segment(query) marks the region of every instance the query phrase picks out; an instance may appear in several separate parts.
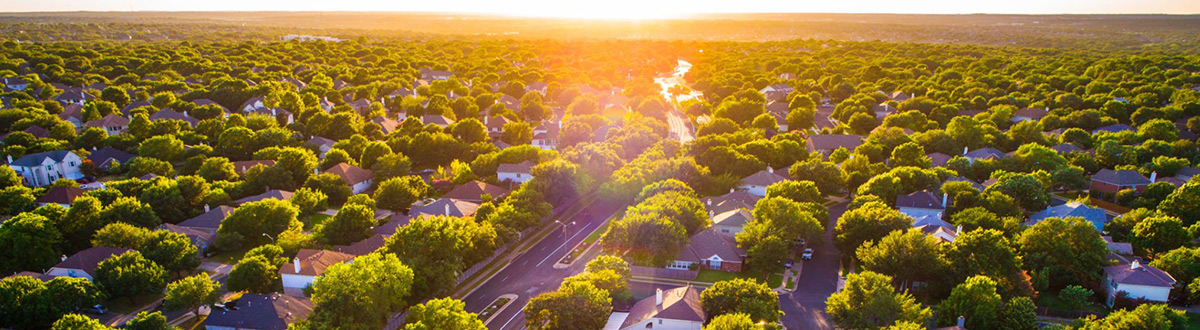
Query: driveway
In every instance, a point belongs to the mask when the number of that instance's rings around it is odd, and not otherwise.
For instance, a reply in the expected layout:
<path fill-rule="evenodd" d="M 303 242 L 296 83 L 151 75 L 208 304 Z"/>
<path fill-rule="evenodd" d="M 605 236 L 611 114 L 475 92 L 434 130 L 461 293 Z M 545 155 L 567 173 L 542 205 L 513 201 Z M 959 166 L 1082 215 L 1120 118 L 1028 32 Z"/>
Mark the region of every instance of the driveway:
<path fill-rule="evenodd" d="M 828 316 L 825 312 L 825 302 L 830 295 L 836 292 L 839 276 L 841 255 L 833 245 L 833 235 L 837 220 L 847 210 L 848 202 L 842 202 L 829 207 L 830 219 L 827 224 L 825 237 L 822 243 L 814 247 L 814 255 L 812 259 L 804 262 L 802 272 L 799 278 L 797 288 L 793 292 L 780 295 L 780 308 L 785 314 L 781 320 L 789 330 L 820 330 L 833 329 L 832 324 L 827 320 Z"/>

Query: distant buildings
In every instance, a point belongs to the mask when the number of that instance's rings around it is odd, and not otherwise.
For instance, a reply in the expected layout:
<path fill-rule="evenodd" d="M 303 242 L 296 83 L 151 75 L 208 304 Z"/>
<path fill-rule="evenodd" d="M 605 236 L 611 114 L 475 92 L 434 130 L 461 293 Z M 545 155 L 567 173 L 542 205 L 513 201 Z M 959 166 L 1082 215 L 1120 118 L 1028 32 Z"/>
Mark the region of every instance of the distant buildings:
<path fill-rule="evenodd" d="M 17 174 L 23 178 L 23 183 L 28 186 L 35 187 L 47 186 L 59 179 L 77 180 L 84 177 L 80 170 L 82 159 L 73 152 L 65 150 L 56 150 L 26 155 L 14 160 L 9 155 L 9 165 Z"/>

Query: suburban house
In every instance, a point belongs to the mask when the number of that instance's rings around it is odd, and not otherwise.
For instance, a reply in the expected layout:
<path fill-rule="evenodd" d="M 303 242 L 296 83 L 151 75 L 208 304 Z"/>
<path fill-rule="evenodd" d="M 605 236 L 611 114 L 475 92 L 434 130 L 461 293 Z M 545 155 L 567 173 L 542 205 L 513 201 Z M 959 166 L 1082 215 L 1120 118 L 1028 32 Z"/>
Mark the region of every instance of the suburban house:
<path fill-rule="evenodd" d="M 510 190 L 498 186 L 489 184 L 481 181 L 475 180 L 455 187 L 450 191 L 443 195 L 442 198 L 454 199 L 477 203 L 484 202 L 483 194 L 490 195 L 492 200 L 502 198 L 508 194 Z"/>
<path fill-rule="evenodd" d="M 95 166 L 100 169 L 106 170 L 110 169 L 113 165 L 126 164 L 136 155 L 111 147 L 105 147 L 105 148 L 92 151 L 86 158 Z"/>
<path fill-rule="evenodd" d="M 1007 157 L 1007 154 L 997 149 L 988 147 L 974 150 L 969 150 L 965 147 L 963 156 L 971 162 L 978 160 L 998 160 Z"/>
<path fill-rule="evenodd" d="M 309 286 L 311 286 L 316 277 L 321 276 L 330 267 L 337 264 L 349 262 L 353 260 L 354 256 L 338 252 L 324 250 L 300 249 L 292 262 L 284 264 L 279 271 L 285 292 L 290 289 L 299 291 Z"/>
<path fill-rule="evenodd" d="M 271 167 L 275 165 L 277 161 L 271 160 L 248 160 L 246 161 L 235 161 L 230 164 L 234 167 L 235 174 L 236 173 L 239 175 L 243 175 L 251 168 L 258 165 L 262 165 L 266 167 Z"/>
<path fill-rule="evenodd" d="M 428 67 L 420 68 L 420 73 L 421 79 L 426 80 L 447 80 L 455 74 L 449 71 L 444 71 L 432 70 Z"/>
<path fill-rule="evenodd" d="M 315 148 L 318 153 L 318 156 L 323 159 L 328 151 L 333 148 L 333 146 L 337 141 L 318 136 L 314 136 L 306 142 L 306 144 Z"/>
<path fill-rule="evenodd" d="M 927 235 L 933 236 L 943 243 L 953 243 L 962 230 L 961 226 L 956 227 L 933 215 L 927 215 L 919 218 L 915 219 L 913 228 Z"/>
<path fill-rule="evenodd" d="M 40 126 L 36 125 L 33 125 L 19 131 L 27 133 L 37 138 L 44 138 L 49 137 L 50 131 Z M 2 140 L 10 135 L 16 131 L 12 132 L 6 133 L 0 136 L 0 140 Z"/>
<path fill-rule="evenodd" d="M 485 115 L 483 118 L 483 123 L 485 127 L 490 134 L 498 134 L 503 132 L 503 128 L 505 124 L 512 122 L 513 121 L 503 116 L 494 116 L 490 117 Z"/>
<path fill-rule="evenodd" d="M 496 100 L 496 104 L 499 104 L 510 110 L 516 111 L 520 109 L 520 100 L 514 97 L 507 95 L 503 95 Z"/>
<path fill-rule="evenodd" d="M 731 188 L 731 192 L 724 195 L 712 197 L 705 197 L 700 199 L 705 205 L 706 210 L 712 215 L 721 214 L 733 210 L 740 209 L 753 210 L 756 204 L 762 197 L 744 191 L 736 191 Z"/>
<path fill-rule="evenodd" d="M 46 194 L 36 199 L 37 206 L 43 206 L 51 204 L 57 204 L 66 207 L 70 207 L 74 200 L 85 193 L 85 190 L 77 187 L 69 186 L 60 186 L 49 189 Z"/>
<path fill-rule="evenodd" d="M 1136 132 L 1136 129 L 1131 126 L 1124 124 L 1115 124 L 1095 129 L 1091 133 L 1094 135 L 1104 132 L 1109 133 L 1117 133 L 1125 131 L 1129 131 Z"/>
<path fill-rule="evenodd" d="M 118 135 L 123 133 L 128 127 L 130 123 L 130 120 L 117 114 L 110 114 L 100 119 L 88 121 L 84 125 L 88 127 L 96 127 L 104 129 L 108 135 Z"/>
<path fill-rule="evenodd" d="M 188 115 L 186 111 L 181 113 L 171 109 L 161 109 L 148 117 L 151 121 L 168 120 L 178 120 L 186 122 L 189 126 L 194 127 L 198 124 L 200 120 Z"/>
<path fill-rule="evenodd" d="M 764 94 L 770 92 L 780 92 L 785 94 L 790 93 L 795 89 L 788 84 L 780 83 L 779 84 L 775 84 L 765 87 L 759 91 Z"/>
<path fill-rule="evenodd" d="M 1092 223 L 1096 228 L 1098 232 L 1103 230 L 1104 225 L 1107 223 L 1107 215 L 1103 209 L 1088 206 L 1076 201 L 1072 201 L 1062 205 L 1048 207 L 1047 209 L 1035 213 L 1031 215 L 1025 225 L 1032 226 L 1047 218 L 1056 218 L 1079 217 Z"/>
<path fill-rule="evenodd" d="M 1170 274 L 1151 266 L 1143 265 L 1137 260 L 1133 260 L 1131 263 L 1105 267 L 1104 271 L 1105 275 L 1103 281 L 1106 293 L 1106 304 L 1111 307 L 1118 292 L 1126 292 L 1129 299 L 1136 299 L 1143 298 L 1150 301 L 1164 303 L 1168 301 L 1169 295 L 1176 281 Z"/>
<path fill-rule="evenodd" d="M 1084 150 L 1073 144 L 1069 143 L 1062 143 L 1049 148 L 1055 151 L 1060 155 L 1066 156 L 1074 152 L 1084 152 Z"/>
<path fill-rule="evenodd" d="M 371 123 L 372 122 L 380 126 L 381 132 L 385 135 L 391 134 L 391 133 L 396 131 L 400 127 L 401 123 L 395 120 L 392 120 L 381 116 L 371 119 Z"/>
<path fill-rule="evenodd" d="M 416 217 L 422 215 L 464 217 L 474 215 L 476 210 L 479 206 L 479 204 L 461 200 L 445 198 L 442 198 L 423 205 L 414 205 L 422 203 L 418 201 L 410 208 L 408 215 Z"/>
<path fill-rule="evenodd" d="M 244 102 L 240 108 L 241 111 L 245 112 L 249 112 L 258 109 L 266 107 L 265 103 L 265 98 L 260 96 L 256 97 L 253 97 Z"/>
<path fill-rule="evenodd" d="M 162 223 L 157 229 L 185 235 L 190 239 L 193 245 L 197 247 L 199 256 L 203 257 L 207 251 L 211 250 L 215 243 L 216 231 L 203 228 L 187 227 L 179 225 L 167 223 Z"/>
<path fill-rule="evenodd" d="M 1185 167 L 1176 172 L 1174 177 L 1179 179 L 1185 182 L 1190 181 L 1194 177 L 1200 174 L 1200 168 L 1192 167 Z"/>
<path fill-rule="evenodd" d="M 48 186 L 57 180 L 63 178 L 74 180 L 85 177 L 80 171 L 82 159 L 73 152 L 65 150 L 56 150 L 25 155 L 13 161 L 9 156 L 9 166 L 21 177 L 24 184 L 33 187 Z"/>
<path fill-rule="evenodd" d="M 545 95 L 548 87 L 548 84 L 544 82 L 534 82 L 529 84 L 525 87 L 526 92 L 536 92 L 540 94 Z"/>
<path fill-rule="evenodd" d="M 59 118 L 72 124 L 77 127 L 82 127 L 84 123 L 82 115 L 82 106 L 77 104 L 71 104 L 63 106 L 63 111 L 58 114 Z"/>
<path fill-rule="evenodd" d="M 12 90 L 19 91 L 24 91 L 28 87 L 28 83 L 24 78 L 17 76 L 12 77 L 7 77 L 3 78 L 4 87 Z"/>
<path fill-rule="evenodd" d="M 1141 192 L 1145 188 L 1154 181 L 1147 178 L 1135 170 L 1118 170 L 1102 169 L 1092 176 L 1089 190 L 1093 192 L 1111 193 L 1115 193 L 1121 190 L 1129 189 Z"/>
<path fill-rule="evenodd" d="M 739 208 L 718 214 L 709 214 L 713 225 L 709 228 L 726 236 L 733 237 L 742 231 L 744 226 L 753 219 L 753 215 L 747 209 Z"/>
<path fill-rule="evenodd" d="M 269 116 L 278 119 L 282 118 L 285 124 L 290 124 L 294 122 L 294 116 L 292 112 L 284 109 L 271 107 L 273 108 L 261 108 L 253 109 L 249 111 L 250 114 L 263 115 Z"/>
<path fill-rule="evenodd" d="M 276 199 L 284 201 L 289 201 L 293 194 L 293 192 L 274 189 L 276 190 L 270 190 L 258 195 L 250 196 L 234 201 L 233 203 L 236 207 L 246 203 L 253 202 L 261 201 L 267 199 Z"/>
<path fill-rule="evenodd" d="M 53 99 L 64 105 L 72 104 L 85 105 L 87 101 L 92 101 L 95 97 L 92 95 L 87 93 L 81 88 L 70 88 L 65 90 Z"/>
<path fill-rule="evenodd" d="M 350 186 L 353 193 L 356 194 L 363 193 L 372 187 L 374 176 L 373 171 L 344 163 L 339 163 L 323 172 L 336 175 L 340 177 Z"/>
<path fill-rule="evenodd" d="M 120 109 L 121 115 L 126 116 L 130 116 L 133 110 L 145 107 L 149 107 L 148 111 L 154 111 L 154 107 L 149 101 L 145 100 L 137 100 L 130 103 Z"/>
<path fill-rule="evenodd" d="M 420 118 L 422 123 L 426 125 L 433 124 L 438 126 L 444 128 L 454 123 L 455 121 L 447 117 L 440 115 L 425 115 Z"/>
<path fill-rule="evenodd" d="M 768 166 L 766 170 L 755 173 L 742 179 L 739 189 L 745 190 L 751 194 L 758 196 L 765 196 L 767 187 L 775 183 L 784 181 L 788 178 L 775 173 L 774 169 Z"/>
<path fill-rule="evenodd" d="M 68 277 L 83 278 L 92 280 L 99 263 L 111 257 L 119 255 L 132 250 L 130 249 L 103 247 L 93 247 L 81 251 L 68 258 L 64 258 L 60 263 L 50 268 L 45 274 L 55 277 Z"/>
<path fill-rule="evenodd" d="M 896 91 L 892 93 L 891 92 L 890 99 L 899 102 L 903 102 L 915 97 L 915 93 L 906 93 L 902 91 Z"/>
<path fill-rule="evenodd" d="M 1039 121 L 1049 113 L 1049 108 L 1048 107 L 1044 108 L 1024 108 L 1014 111 L 1011 118 L 1011 122 L 1015 123 L 1023 121 Z"/>
<path fill-rule="evenodd" d="M 1133 255 L 1133 251 L 1131 243 L 1123 242 L 1115 242 L 1111 236 L 1101 236 L 1106 242 L 1109 249 L 1111 253 L 1121 255 Z"/>
<path fill-rule="evenodd" d="M 944 194 L 940 196 L 928 191 L 911 193 L 907 195 L 898 196 L 895 205 L 901 212 L 913 218 L 919 218 L 925 216 L 934 216 L 940 220 L 948 202 L 948 196 Z"/>
<path fill-rule="evenodd" d="M 688 269 L 694 266 L 700 269 L 711 269 L 729 272 L 741 272 L 746 252 L 738 247 L 733 236 L 719 232 L 717 228 L 711 227 L 691 237 L 688 244 L 684 246 L 674 260 L 667 268 L 678 269 Z"/>
<path fill-rule="evenodd" d="M 230 215 L 235 209 L 234 207 L 222 205 L 211 209 L 206 206 L 206 211 L 200 215 L 182 222 L 178 223 L 179 226 L 208 229 L 214 232 L 219 228 L 224 219 Z"/>
<path fill-rule="evenodd" d="M 848 151 L 853 152 L 857 146 L 862 145 L 862 138 L 857 135 L 833 135 L 818 134 L 809 136 L 806 146 L 808 151 L 821 153 L 824 157 L 828 157 L 833 151 L 839 148 L 844 148 Z"/>
<path fill-rule="evenodd" d="M 238 302 L 237 308 L 228 310 L 213 310 L 203 322 L 205 330 L 286 330 L 289 325 L 304 320 L 312 312 L 313 304 L 309 299 L 293 297 L 276 293 L 264 294 L 246 293 L 241 296 Z"/>
<path fill-rule="evenodd" d="M 531 179 L 532 179 L 531 168 L 537 164 L 530 161 L 526 161 L 516 164 L 499 164 L 497 171 L 497 175 L 498 181 L 502 182 L 506 181 L 518 183 L 523 183 Z"/>
<path fill-rule="evenodd" d="M 954 157 L 943 153 L 938 152 L 934 152 L 927 155 L 931 161 L 932 166 L 937 167 L 945 167 L 949 161 Z"/>
<path fill-rule="evenodd" d="M 671 330 L 702 330 L 706 318 L 700 299 L 700 291 L 689 285 L 666 290 L 657 289 L 654 297 L 649 297 L 639 301 L 630 309 L 624 321 L 620 325 L 620 330 L 666 329 Z"/>

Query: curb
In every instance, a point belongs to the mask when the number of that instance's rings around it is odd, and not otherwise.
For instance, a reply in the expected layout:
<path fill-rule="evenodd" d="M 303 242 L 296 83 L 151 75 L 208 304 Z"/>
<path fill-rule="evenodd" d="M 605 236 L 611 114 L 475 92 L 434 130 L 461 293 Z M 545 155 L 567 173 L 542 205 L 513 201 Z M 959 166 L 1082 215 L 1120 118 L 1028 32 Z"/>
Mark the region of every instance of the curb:
<path fill-rule="evenodd" d="M 496 309 L 496 311 L 485 320 L 483 320 L 483 324 L 485 325 L 491 322 L 495 317 L 499 315 L 515 301 L 519 296 L 515 294 L 503 294 L 496 298 L 488 305 L 489 307 L 497 301 L 501 299 L 508 298 L 509 300 L 503 305 Z"/>

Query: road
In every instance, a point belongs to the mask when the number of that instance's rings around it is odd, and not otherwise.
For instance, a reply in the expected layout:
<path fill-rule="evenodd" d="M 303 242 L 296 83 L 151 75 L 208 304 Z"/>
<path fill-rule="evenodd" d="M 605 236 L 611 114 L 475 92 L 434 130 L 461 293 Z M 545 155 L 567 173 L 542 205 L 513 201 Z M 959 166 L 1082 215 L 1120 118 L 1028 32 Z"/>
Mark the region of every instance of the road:
<path fill-rule="evenodd" d="M 839 275 L 841 255 L 833 245 L 833 235 L 837 220 L 847 210 L 848 202 L 842 202 L 829 207 L 830 219 L 827 224 L 825 237 L 822 243 L 814 247 L 814 255 L 812 259 L 804 262 L 797 289 L 790 293 L 780 295 L 780 308 L 785 314 L 781 320 L 788 330 L 820 330 L 833 329 L 825 312 L 825 302 L 830 295 L 836 292 Z"/>
<path fill-rule="evenodd" d="M 670 110 L 667 115 L 669 129 L 671 137 L 677 140 L 681 143 L 685 143 L 694 139 L 694 135 L 688 117 L 677 110 Z"/>
<path fill-rule="evenodd" d="M 597 201 L 566 223 L 574 222 L 574 225 L 569 225 L 561 232 L 551 234 L 520 256 L 515 258 L 511 263 L 464 298 L 467 311 L 478 313 L 485 309 L 498 297 L 505 294 L 516 294 L 518 297 L 487 324 L 488 328 L 493 330 L 524 329 L 524 314 L 520 311 L 528 302 L 530 298 L 544 292 L 556 290 L 564 278 L 581 272 L 587 262 L 582 258 L 570 267 L 563 269 L 554 269 L 553 265 L 564 256 L 577 244 L 598 228 L 604 221 L 621 209 L 620 204 L 613 202 Z"/>

